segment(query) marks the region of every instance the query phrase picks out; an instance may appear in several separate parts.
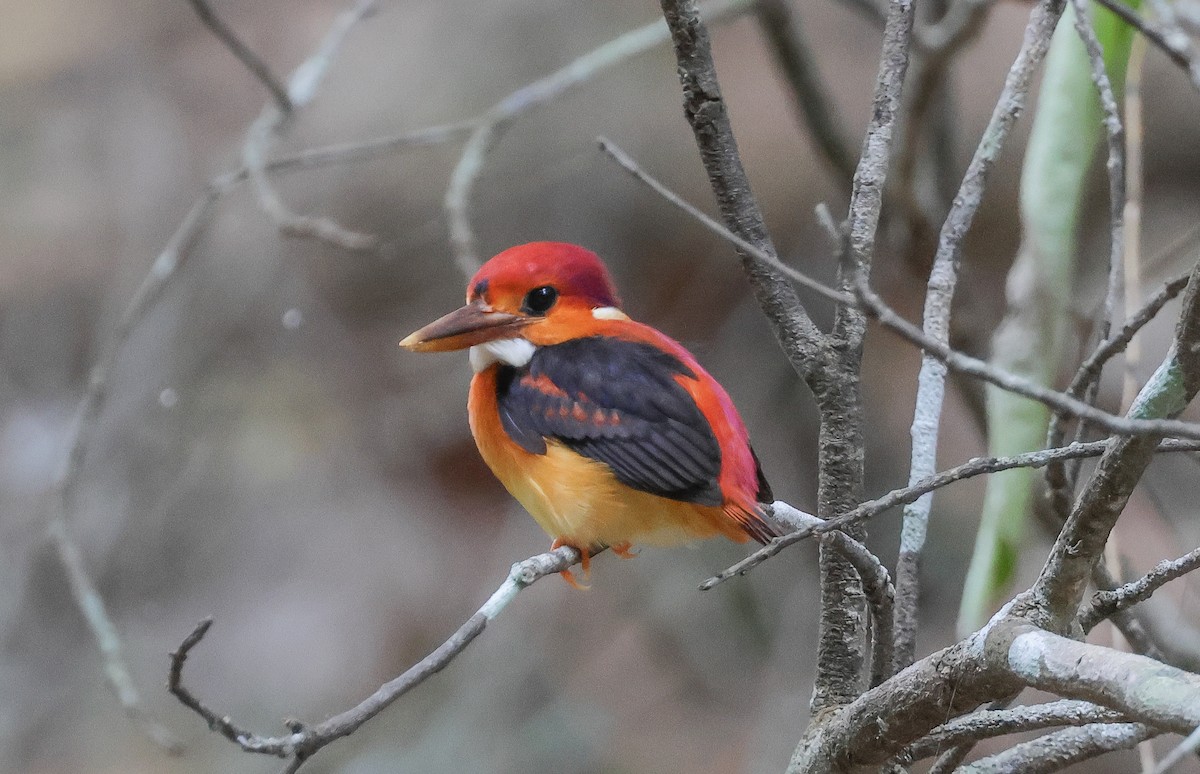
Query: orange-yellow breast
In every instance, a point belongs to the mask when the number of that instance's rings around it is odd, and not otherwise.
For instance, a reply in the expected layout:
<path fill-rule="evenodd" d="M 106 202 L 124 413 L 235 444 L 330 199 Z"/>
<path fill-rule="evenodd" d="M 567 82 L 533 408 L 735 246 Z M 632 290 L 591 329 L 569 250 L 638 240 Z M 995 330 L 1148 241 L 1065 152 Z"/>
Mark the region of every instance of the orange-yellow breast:
<path fill-rule="evenodd" d="M 576 453 L 555 440 L 548 440 L 546 454 L 531 454 L 509 438 L 501 425 L 496 402 L 496 378 L 498 367 L 494 365 L 475 375 L 471 383 L 468 406 L 472 432 L 482 457 L 505 487 L 526 509 L 550 537 L 579 548 L 616 545 L 623 543 L 669 545 L 722 535 L 740 543 L 749 537 L 719 506 L 705 506 L 682 502 L 635 490 L 621 483 L 606 465 Z"/>

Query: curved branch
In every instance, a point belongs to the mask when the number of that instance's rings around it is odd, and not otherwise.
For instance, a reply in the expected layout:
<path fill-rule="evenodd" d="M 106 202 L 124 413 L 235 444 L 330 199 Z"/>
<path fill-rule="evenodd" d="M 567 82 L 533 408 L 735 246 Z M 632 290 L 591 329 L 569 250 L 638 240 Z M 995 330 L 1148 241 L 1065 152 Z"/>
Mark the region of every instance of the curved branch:
<path fill-rule="evenodd" d="M 480 117 L 451 176 L 443 201 L 456 263 L 459 269 L 469 278 L 480 267 L 480 262 L 469 213 L 470 198 L 483 169 L 487 155 L 518 116 L 555 98 L 572 88 L 586 82 L 599 73 L 670 40 L 667 28 L 660 20 L 632 30 L 579 57 L 558 70 L 516 90 L 489 109 Z M 750 0 L 716 0 L 705 6 L 705 13 L 722 20 L 746 10 L 751 6 Z"/>
<path fill-rule="evenodd" d="M 447 639 L 427 656 L 400 675 L 386 683 L 359 704 L 311 727 L 291 723 L 291 733 L 274 737 L 255 734 L 234 723 L 230 718 L 209 708 L 183 683 L 183 667 L 192 650 L 203 638 L 212 624 L 212 618 L 201 621 L 171 656 L 168 689 L 182 703 L 205 720 L 209 727 L 245 751 L 290 759 L 287 771 L 295 771 L 310 757 L 335 740 L 351 734 L 406 693 L 440 671 L 456 658 L 521 591 L 547 575 L 562 572 L 580 561 L 580 553 L 571 547 L 561 547 L 514 564 L 507 578 L 484 604 Z"/>
<path fill-rule="evenodd" d="M 291 210 L 284 202 L 265 172 L 268 152 L 295 113 L 295 109 L 286 111 L 275 105 L 268 105 L 250 127 L 242 151 L 242 160 L 256 189 L 260 205 L 284 235 L 317 239 L 340 248 L 353 251 L 372 249 L 379 243 L 374 236 L 346 229 L 330 218 L 323 216 L 302 215 Z M 296 68 L 289 80 L 288 95 L 293 108 L 305 107 L 311 101 L 319 84 L 350 29 L 374 10 L 376 0 L 360 0 L 355 6 L 339 15 L 314 54 Z"/>

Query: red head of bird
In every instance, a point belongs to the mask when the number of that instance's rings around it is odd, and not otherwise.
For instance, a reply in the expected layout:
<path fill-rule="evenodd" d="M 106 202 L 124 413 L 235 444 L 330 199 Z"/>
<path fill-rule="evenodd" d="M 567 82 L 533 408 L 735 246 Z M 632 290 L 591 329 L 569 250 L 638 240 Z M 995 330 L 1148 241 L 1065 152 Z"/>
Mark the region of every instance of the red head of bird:
<path fill-rule="evenodd" d="M 665 335 L 626 316 L 608 270 L 593 252 L 566 243 L 536 242 L 511 248 L 490 259 L 468 283 L 466 305 L 409 335 L 400 344 L 413 351 L 442 351 L 469 348 L 474 371 L 468 404 L 471 429 L 482 456 L 500 480 L 558 545 L 572 545 L 586 556 L 604 546 L 623 554 L 634 543 L 668 544 L 721 535 L 740 542 L 753 538 L 764 543 L 777 533 L 763 517 L 761 505 L 772 498 L 741 419 L 725 391 L 680 344 Z"/>

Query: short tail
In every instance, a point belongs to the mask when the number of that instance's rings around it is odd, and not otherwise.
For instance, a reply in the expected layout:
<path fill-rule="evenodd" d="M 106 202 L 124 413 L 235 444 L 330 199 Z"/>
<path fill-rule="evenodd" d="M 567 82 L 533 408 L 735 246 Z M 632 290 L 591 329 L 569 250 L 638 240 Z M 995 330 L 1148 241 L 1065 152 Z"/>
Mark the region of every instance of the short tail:
<path fill-rule="evenodd" d="M 757 504 L 751 508 L 748 508 L 731 503 L 726 503 L 723 508 L 725 514 L 737 523 L 748 536 L 762 545 L 783 534 L 768 521 L 761 507 Z"/>

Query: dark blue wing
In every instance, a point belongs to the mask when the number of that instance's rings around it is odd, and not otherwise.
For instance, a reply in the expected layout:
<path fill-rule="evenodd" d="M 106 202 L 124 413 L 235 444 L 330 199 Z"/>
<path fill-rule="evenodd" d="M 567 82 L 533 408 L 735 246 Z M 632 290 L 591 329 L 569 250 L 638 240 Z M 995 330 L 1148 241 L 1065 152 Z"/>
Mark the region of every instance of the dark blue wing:
<path fill-rule="evenodd" d="M 694 373 L 674 356 L 646 344 L 607 337 L 590 337 L 538 348 L 526 368 L 501 367 L 496 384 L 501 423 L 510 438 L 532 454 L 546 453 L 545 439 L 555 439 L 580 454 L 607 464 L 621 483 L 636 489 L 672 499 L 707 505 L 722 505 L 723 497 L 718 483 L 722 453 L 709 424 L 687 391 L 674 379 L 678 374 L 694 378 Z"/>

